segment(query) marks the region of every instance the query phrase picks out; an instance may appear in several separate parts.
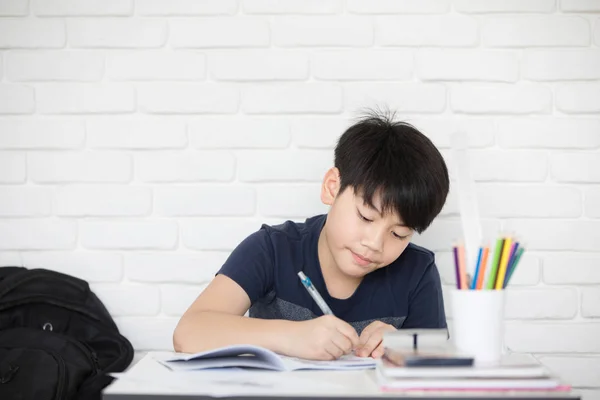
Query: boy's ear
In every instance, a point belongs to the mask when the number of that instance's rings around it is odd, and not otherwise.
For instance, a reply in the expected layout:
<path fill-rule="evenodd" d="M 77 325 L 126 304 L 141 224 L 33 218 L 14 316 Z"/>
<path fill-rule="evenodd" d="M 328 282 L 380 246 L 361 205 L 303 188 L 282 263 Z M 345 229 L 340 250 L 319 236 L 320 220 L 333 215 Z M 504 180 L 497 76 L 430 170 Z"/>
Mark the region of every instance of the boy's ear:
<path fill-rule="evenodd" d="M 339 171 L 336 167 L 331 167 L 326 173 L 323 180 L 321 190 L 321 200 L 324 204 L 328 205 L 332 205 L 339 191 L 341 181 Z"/>

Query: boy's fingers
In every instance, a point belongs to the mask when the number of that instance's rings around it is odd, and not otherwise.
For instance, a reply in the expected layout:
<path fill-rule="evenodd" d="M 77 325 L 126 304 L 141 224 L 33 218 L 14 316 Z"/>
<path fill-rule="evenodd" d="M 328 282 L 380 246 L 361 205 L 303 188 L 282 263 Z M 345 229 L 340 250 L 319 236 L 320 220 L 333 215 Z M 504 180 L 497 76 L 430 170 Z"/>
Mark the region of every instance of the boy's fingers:
<path fill-rule="evenodd" d="M 359 343 L 359 339 L 358 335 L 355 330 L 352 326 L 346 323 L 342 323 L 337 325 L 337 330 L 350 340 L 351 344 L 352 344 L 352 348 L 354 348 L 358 347 Z"/>
<path fill-rule="evenodd" d="M 362 356 L 366 357 L 371 355 L 374 349 L 375 350 L 382 342 L 382 333 L 381 331 L 377 331 L 369 337 L 368 341 L 364 344 L 362 351 L 361 350 Z"/>
<path fill-rule="evenodd" d="M 384 353 L 384 349 L 383 342 L 381 342 L 379 346 L 371 353 L 371 356 L 374 358 L 378 358 L 382 357 Z"/>
<path fill-rule="evenodd" d="M 352 344 L 350 340 L 345 336 L 341 334 L 335 336 L 332 341 L 336 346 L 342 350 L 344 354 L 348 354 L 352 349 Z"/>

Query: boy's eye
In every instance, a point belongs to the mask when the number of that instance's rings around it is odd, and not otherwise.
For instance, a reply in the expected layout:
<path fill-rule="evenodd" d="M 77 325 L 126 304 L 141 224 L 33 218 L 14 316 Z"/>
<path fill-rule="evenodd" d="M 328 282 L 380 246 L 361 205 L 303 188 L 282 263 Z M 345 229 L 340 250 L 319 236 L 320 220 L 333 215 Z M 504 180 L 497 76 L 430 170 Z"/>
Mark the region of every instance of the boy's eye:
<path fill-rule="evenodd" d="M 359 217 L 360 218 L 365 221 L 368 222 L 372 222 L 372 220 L 368 219 L 361 214 L 360 211 L 357 210 L 357 213 Z"/>
<path fill-rule="evenodd" d="M 403 240 L 407 238 L 408 236 L 409 235 L 403 236 L 399 235 L 394 232 L 393 233 L 392 232 L 393 236 L 401 240 Z"/>

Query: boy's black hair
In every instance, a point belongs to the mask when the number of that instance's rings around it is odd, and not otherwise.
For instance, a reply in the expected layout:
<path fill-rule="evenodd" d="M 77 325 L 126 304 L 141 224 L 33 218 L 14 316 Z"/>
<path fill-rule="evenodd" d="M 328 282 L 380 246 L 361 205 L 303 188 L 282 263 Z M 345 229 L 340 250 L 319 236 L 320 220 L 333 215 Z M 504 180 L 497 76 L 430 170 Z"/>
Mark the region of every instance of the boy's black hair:
<path fill-rule="evenodd" d="M 341 182 L 339 194 L 349 187 L 363 197 L 365 204 L 373 208 L 373 196 L 381 193 L 382 213 L 397 213 L 406 226 L 420 233 L 428 227 L 444 206 L 449 189 L 448 171 L 443 158 L 433 143 L 423 134 L 410 124 L 393 120 L 394 114 L 371 111 L 364 117 L 345 131 L 339 139 L 334 152 L 334 165 L 339 170 Z"/>

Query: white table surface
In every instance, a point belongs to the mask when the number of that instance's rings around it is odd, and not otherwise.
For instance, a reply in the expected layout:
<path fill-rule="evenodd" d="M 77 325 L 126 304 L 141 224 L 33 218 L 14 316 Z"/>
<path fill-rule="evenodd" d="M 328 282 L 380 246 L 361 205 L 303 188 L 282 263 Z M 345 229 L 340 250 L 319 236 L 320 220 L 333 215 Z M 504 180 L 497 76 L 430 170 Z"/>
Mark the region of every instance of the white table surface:
<path fill-rule="evenodd" d="M 490 400 L 495 399 L 539 399 L 546 398 L 554 400 L 563 399 L 580 399 L 580 395 L 574 391 L 570 393 L 553 393 L 549 392 L 523 393 L 514 392 L 489 394 L 480 392 L 400 392 L 386 393 L 379 390 L 374 370 L 348 371 L 300 371 L 286 372 L 229 370 L 211 371 L 173 372 L 155 360 L 154 353 L 148 353 L 138 362 L 112 382 L 103 392 L 103 400 L 139 400 L 143 399 L 162 400 L 176 400 L 208 399 L 218 397 L 244 399 L 270 398 L 270 400 L 287 398 L 306 399 L 324 398 L 329 400 L 338 399 L 396 398 L 409 399 L 452 399 L 461 398 Z M 258 386 L 251 382 L 262 382 Z"/>

